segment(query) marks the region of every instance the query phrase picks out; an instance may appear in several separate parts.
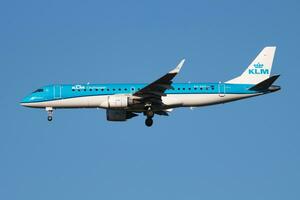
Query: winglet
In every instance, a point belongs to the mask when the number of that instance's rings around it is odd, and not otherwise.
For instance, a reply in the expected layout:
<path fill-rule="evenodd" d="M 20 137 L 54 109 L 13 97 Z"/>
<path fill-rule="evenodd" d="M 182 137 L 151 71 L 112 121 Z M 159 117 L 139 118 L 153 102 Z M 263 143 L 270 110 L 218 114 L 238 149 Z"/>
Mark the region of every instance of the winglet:
<path fill-rule="evenodd" d="M 181 61 L 177 66 L 177 67 L 169 72 L 170 74 L 177 73 L 175 74 L 179 73 L 179 72 L 181 69 L 185 61 L 185 59 L 181 60 Z"/>

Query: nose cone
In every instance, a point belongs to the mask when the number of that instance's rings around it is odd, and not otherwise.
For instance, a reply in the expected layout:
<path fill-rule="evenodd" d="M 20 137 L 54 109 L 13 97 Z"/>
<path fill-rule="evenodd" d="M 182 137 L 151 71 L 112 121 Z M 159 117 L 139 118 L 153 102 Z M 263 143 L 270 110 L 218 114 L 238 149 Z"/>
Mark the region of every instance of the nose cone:
<path fill-rule="evenodd" d="M 21 106 L 25 106 L 26 107 L 30 105 L 31 101 L 31 95 L 25 97 L 21 100 L 20 104 Z"/>

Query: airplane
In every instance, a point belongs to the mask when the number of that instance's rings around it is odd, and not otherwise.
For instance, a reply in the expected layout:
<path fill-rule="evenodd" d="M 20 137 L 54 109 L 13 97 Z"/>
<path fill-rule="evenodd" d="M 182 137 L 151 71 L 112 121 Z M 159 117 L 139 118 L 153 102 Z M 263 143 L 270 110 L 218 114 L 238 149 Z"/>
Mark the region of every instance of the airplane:
<path fill-rule="evenodd" d="M 240 76 L 225 82 L 203 83 L 173 83 L 173 80 L 180 71 L 185 61 L 184 59 L 172 70 L 160 78 L 149 84 L 72 84 L 68 85 L 59 84 L 49 85 L 36 90 L 24 98 L 20 103 L 23 106 L 33 108 L 42 108 L 46 110 L 48 114 L 48 121 L 52 121 L 53 117 L 53 111 L 56 109 L 73 108 L 99 108 L 106 109 L 106 117 L 108 121 L 124 121 L 142 114 L 146 116 L 145 125 L 149 127 L 153 125 L 153 117 L 156 115 L 168 116 L 171 111 L 175 108 L 184 107 L 198 107 L 225 103 L 275 92 L 281 89 L 281 87 L 273 84 L 280 75 L 276 75 L 270 76 L 276 47 L 271 46 L 263 49 L 248 67 Z"/>

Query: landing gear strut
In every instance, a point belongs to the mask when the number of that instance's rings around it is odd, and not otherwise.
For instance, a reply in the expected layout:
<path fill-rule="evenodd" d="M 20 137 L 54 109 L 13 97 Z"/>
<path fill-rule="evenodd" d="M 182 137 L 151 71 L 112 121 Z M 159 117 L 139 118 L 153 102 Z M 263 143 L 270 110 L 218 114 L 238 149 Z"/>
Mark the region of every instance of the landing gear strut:
<path fill-rule="evenodd" d="M 154 114 L 154 112 L 150 109 L 149 108 L 146 112 L 147 119 L 148 118 L 153 118 Z"/>
<path fill-rule="evenodd" d="M 154 113 L 151 108 L 152 107 L 147 107 L 145 113 L 144 113 L 147 117 L 145 121 L 145 125 L 149 127 L 151 127 L 153 124 L 153 119 L 152 118 L 154 117 Z"/>
<path fill-rule="evenodd" d="M 46 110 L 48 114 L 48 118 L 47 116 L 48 121 L 52 121 L 53 117 L 53 108 L 51 107 L 46 107 Z"/>

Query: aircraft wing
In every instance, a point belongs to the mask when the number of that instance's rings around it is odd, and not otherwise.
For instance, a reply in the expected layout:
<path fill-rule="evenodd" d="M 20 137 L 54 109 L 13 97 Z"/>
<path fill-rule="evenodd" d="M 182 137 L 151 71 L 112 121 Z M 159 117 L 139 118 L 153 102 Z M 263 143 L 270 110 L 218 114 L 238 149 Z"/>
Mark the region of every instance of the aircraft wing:
<path fill-rule="evenodd" d="M 137 96 L 141 98 L 141 99 L 144 103 L 157 104 L 162 104 L 161 99 L 162 96 L 166 96 L 165 91 L 168 89 L 172 89 L 172 86 L 171 86 L 173 78 L 178 74 L 183 65 L 185 61 L 185 59 L 184 59 L 177 65 L 178 66 L 160 78 L 146 86 L 132 95 Z"/>

